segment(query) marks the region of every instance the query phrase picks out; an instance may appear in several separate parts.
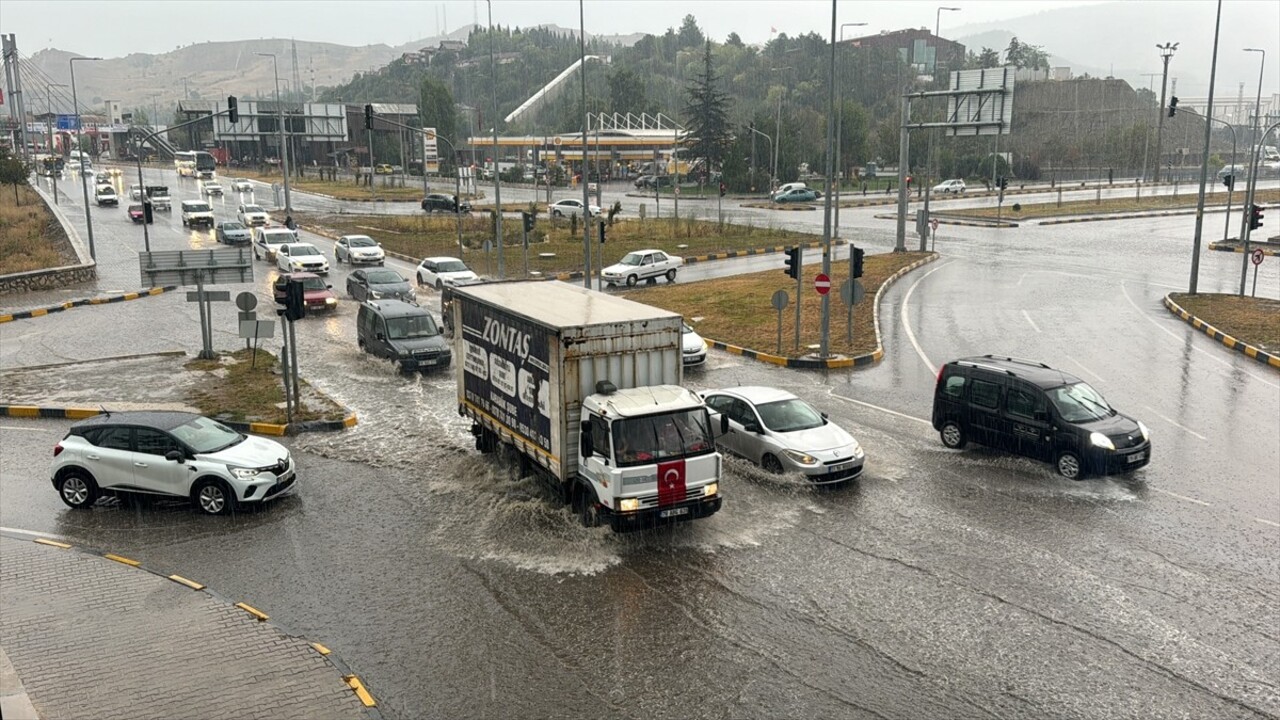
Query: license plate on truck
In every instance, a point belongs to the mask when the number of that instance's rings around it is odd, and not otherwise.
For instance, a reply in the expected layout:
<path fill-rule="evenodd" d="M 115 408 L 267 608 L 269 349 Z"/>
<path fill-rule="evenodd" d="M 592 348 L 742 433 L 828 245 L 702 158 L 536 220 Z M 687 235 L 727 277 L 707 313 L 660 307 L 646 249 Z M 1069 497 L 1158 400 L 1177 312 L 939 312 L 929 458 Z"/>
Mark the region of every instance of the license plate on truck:
<path fill-rule="evenodd" d="M 659 518 L 668 518 L 686 515 L 690 512 L 688 507 L 680 507 L 659 511 Z"/>

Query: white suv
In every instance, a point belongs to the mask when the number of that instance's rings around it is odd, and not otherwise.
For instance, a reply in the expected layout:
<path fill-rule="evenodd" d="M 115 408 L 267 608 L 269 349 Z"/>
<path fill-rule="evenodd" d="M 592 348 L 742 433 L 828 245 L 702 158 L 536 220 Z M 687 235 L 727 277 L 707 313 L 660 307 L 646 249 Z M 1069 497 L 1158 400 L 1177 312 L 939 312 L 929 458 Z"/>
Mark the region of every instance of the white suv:
<path fill-rule="evenodd" d="M 298 239 L 296 232 L 282 226 L 268 226 L 253 228 L 253 249 L 255 258 L 274 262 L 280 247 L 287 244 L 296 243 Z"/>
<path fill-rule="evenodd" d="M 262 207 L 252 204 L 243 204 L 239 206 L 237 216 L 239 221 L 243 224 L 250 227 L 266 225 L 271 220 L 268 214 Z"/>
<path fill-rule="evenodd" d="M 122 412 L 102 414 L 76 423 L 54 449 L 51 481 L 65 504 L 76 509 L 90 508 L 101 495 L 135 494 L 187 498 L 204 514 L 221 515 L 233 512 L 239 504 L 261 503 L 296 491 L 296 470 L 288 449 L 266 438 L 247 436 L 206 417 L 186 412 Z"/>
<path fill-rule="evenodd" d="M 325 275 L 329 273 L 329 264 L 326 256 L 313 245 L 306 243 L 289 243 L 279 247 L 276 253 L 277 266 L 283 272 L 287 273 L 308 272 Z"/>
<path fill-rule="evenodd" d="M 210 206 L 207 202 L 199 200 L 184 200 L 181 204 L 181 218 L 183 226 L 189 226 L 197 224 L 203 224 L 209 227 L 213 226 L 215 222 L 214 214 Z"/>

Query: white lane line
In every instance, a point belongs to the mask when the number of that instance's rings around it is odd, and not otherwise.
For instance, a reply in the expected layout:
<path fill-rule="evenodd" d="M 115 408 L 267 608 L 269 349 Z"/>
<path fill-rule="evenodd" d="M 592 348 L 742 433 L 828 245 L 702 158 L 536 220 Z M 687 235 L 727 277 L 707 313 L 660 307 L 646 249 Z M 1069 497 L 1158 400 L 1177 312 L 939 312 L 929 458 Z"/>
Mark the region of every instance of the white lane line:
<path fill-rule="evenodd" d="M 1031 326 L 1037 333 L 1041 333 L 1041 330 L 1034 321 L 1025 309 L 1021 311 L 1024 317 Z"/>
<path fill-rule="evenodd" d="M 1195 343 L 1191 343 L 1191 349 L 1226 367 L 1243 372 L 1266 385 L 1273 388 L 1280 388 L 1280 384 L 1273 383 L 1262 377 L 1251 372 L 1243 367 L 1239 367 L 1222 359 L 1216 355 L 1200 347 Z M 1159 329 L 1180 342 L 1185 341 L 1185 336 L 1180 336 L 1164 327 L 1133 301 L 1127 292 L 1124 281 L 1120 281 L 1121 289 L 1127 301 L 1146 319 Z M 1197 333 L 1201 332 L 1192 328 Z"/>
<path fill-rule="evenodd" d="M 1148 405 L 1146 408 L 1153 414 L 1174 426 L 1201 440 L 1208 440 L 1205 436 L 1195 432 L 1158 412 L 1152 407 Z"/>
<path fill-rule="evenodd" d="M 1261 518 L 1253 518 L 1258 522 L 1276 527 L 1280 527 L 1280 523 L 1279 523 Z"/>
<path fill-rule="evenodd" d="M 0 426 L 0 430 L 22 431 L 37 432 L 45 432 L 51 429 L 47 427 L 42 428 L 30 427 L 6 426 Z"/>
<path fill-rule="evenodd" d="M 1067 358 L 1081 368 L 1085 372 L 1101 382 L 1105 382 L 1104 378 L 1091 370 L 1082 363 L 1069 354 L 1064 354 Z"/>
<path fill-rule="evenodd" d="M 1152 490 L 1168 495 L 1177 499 L 1193 503 L 1207 507 L 1211 507 L 1210 503 L 1186 496 L 1175 493 L 1155 487 L 1151 487 Z"/>
<path fill-rule="evenodd" d="M 903 298 L 900 316 L 902 324 L 910 342 L 913 346 L 918 355 L 929 369 L 931 373 L 936 374 L 937 369 L 925 354 L 914 333 L 911 328 L 908 318 L 908 311 L 909 301 L 915 289 L 932 274 L 953 263 L 947 262 L 932 269 L 914 282 Z"/>
<path fill-rule="evenodd" d="M 17 534 L 25 535 L 33 537 L 40 537 L 68 542 L 71 539 L 66 536 L 44 532 L 38 532 L 27 530 L 0 526 L 0 531 Z"/>
<path fill-rule="evenodd" d="M 906 414 L 876 405 L 837 394 L 833 391 L 829 391 L 830 396 L 872 409 L 899 417 L 927 425 L 932 426 L 931 421 Z"/>

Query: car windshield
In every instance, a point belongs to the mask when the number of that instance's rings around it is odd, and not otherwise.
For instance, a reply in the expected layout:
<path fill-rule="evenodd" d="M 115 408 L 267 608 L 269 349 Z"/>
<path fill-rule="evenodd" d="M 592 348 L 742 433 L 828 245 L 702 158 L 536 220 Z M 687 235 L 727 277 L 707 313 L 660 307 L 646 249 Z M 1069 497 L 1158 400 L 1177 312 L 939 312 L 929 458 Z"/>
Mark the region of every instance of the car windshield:
<path fill-rule="evenodd" d="M 693 328 L 686 323 L 683 323 L 682 330 L 683 334 L 690 334 L 695 332 Z"/>
<path fill-rule="evenodd" d="M 429 314 L 424 313 L 420 315 L 414 315 L 387 319 L 388 339 L 404 339 L 430 337 L 438 335 L 439 331 L 433 319 Z"/>
<path fill-rule="evenodd" d="M 368 273 L 367 279 L 370 284 L 387 284 L 402 283 L 406 280 L 393 270 L 376 270 Z"/>
<path fill-rule="evenodd" d="M 249 213 L 261 213 L 266 212 L 259 206 L 254 206 L 250 205 L 244 207 L 244 212 Z"/>
<path fill-rule="evenodd" d="M 202 203 L 191 203 L 186 206 L 189 212 L 206 212 L 210 211 L 210 207 L 206 204 Z"/>
<path fill-rule="evenodd" d="M 619 466 L 635 465 L 711 452 L 714 448 L 706 410 L 700 409 L 626 419 L 613 423 L 612 430 L 616 459 Z"/>
<path fill-rule="evenodd" d="M 304 290 L 327 290 L 327 285 L 323 279 L 318 277 L 309 277 L 302 279 Z"/>
<path fill-rule="evenodd" d="M 222 225 L 223 230 L 229 231 L 238 230 L 245 230 L 246 228 L 241 224 L 237 222 L 224 222 Z"/>
<path fill-rule="evenodd" d="M 351 247 L 373 247 L 377 245 L 371 238 L 365 237 L 355 237 L 348 240 L 348 245 Z"/>
<path fill-rule="evenodd" d="M 760 404 L 756 408 L 765 427 L 776 432 L 791 432 L 815 428 L 823 425 L 824 421 L 820 414 L 806 402 L 796 398 Z"/>
<path fill-rule="evenodd" d="M 214 420 L 203 417 L 198 417 L 169 431 L 173 436 L 192 448 L 198 453 L 207 453 L 216 452 L 233 446 L 245 440 L 246 436 Z"/>
<path fill-rule="evenodd" d="M 307 245 L 299 245 L 291 247 L 289 254 L 293 256 L 305 256 L 318 255 L 322 254 L 313 246 Z"/>
<path fill-rule="evenodd" d="M 641 264 L 643 257 L 643 255 L 636 253 L 629 253 L 620 261 L 620 265 L 637 266 Z"/>
<path fill-rule="evenodd" d="M 469 270 L 463 262 L 456 260 L 450 261 L 440 262 L 437 267 L 437 271 L 442 273 L 449 272 L 465 272 Z"/>
<path fill-rule="evenodd" d="M 1048 394 L 1051 401 L 1064 421 L 1069 422 L 1090 422 L 1115 415 L 1116 411 L 1112 409 L 1098 392 L 1086 383 L 1080 382 L 1051 389 Z"/>

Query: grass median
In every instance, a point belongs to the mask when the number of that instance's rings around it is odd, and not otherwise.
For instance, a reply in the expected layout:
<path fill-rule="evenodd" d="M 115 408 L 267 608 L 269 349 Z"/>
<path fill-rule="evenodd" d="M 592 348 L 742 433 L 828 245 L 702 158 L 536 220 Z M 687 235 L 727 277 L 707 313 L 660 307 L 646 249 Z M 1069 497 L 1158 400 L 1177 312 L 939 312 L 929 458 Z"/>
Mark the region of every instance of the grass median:
<path fill-rule="evenodd" d="M 375 175 L 372 189 L 366 185 L 356 185 L 353 179 L 328 180 L 319 178 L 316 169 L 310 169 L 305 171 L 313 173 L 318 177 L 290 177 L 290 189 L 294 190 L 330 196 L 340 200 L 361 201 L 369 201 L 375 199 L 386 201 L 420 202 L 424 194 L 422 189 L 420 177 L 406 177 L 404 186 L 384 184 L 394 182 L 399 183 L 399 176 Z M 233 168 L 219 172 L 223 177 L 243 177 L 269 183 L 283 184 L 282 176 L 278 173 L 264 173 L 242 168 Z"/>
<path fill-rule="evenodd" d="M 226 421 L 284 424 L 288 421 L 285 405 L 283 382 L 276 357 L 269 352 L 259 349 L 255 351 L 243 350 L 221 354 L 214 360 L 193 359 L 184 366 L 187 371 L 200 373 L 205 376 L 189 392 L 187 401 L 207 416 Z M 303 381 L 300 385 L 302 399 L 301 408 L 295 411 L 293 421 L 326 420 L 342 420 L 343 409 Z"/>
<path fill-rule="evenodd" d="M 624 295 L 631 299 L 682 314 L 703 337 L 767 353 L 794 357 L 813 352 L 808 346 L 820 343 L 821 334 L 821 297 L 814 289 L 814 281 L 821 268 L 818 264 L 806 264 L 801 282 L 802 313 L 799 352 L 795 345 L 795 305 L 796 281 L 785 276 L 781 257 L 777 269 L 744 275 L 685 284 L 659 284 L 626 291 Z M 864 260 L 864 274 L 860 279 L 865 289 L 865 298 L 854 307 L 852 342 L 846 334 L 847 307 L 840 298 L 839 288 L 849 275 L 848 261 L 833 262 L 831 277 L 830 352 L 854 357 L 870 353 L 878 347 L 874 329 L 874 296 L 883 283 L 902 268 L 928 257 L 931 253 L 908 252 L 867 255 Z M 782 346 L 778 353 L 778 313 L 771 305 L 772 295 L 779 290 L 786 290 L 790 302 L 782 312 Z"/>
<path fill-rule="evenodd" d="M 1170 298 L 1192 315 L 1236 339 L 1272 354 L 1280 353 L 1280 300 L 1220 294 L 1199 294 L 1171 293 Z"/>
<path fill-rule="evenodd" d="M 25 184 L 0 188 L 0 275 L 58 267 L 75 263 L 75 258 L 62 227 L 39 194 Z"/>
<path fill-rule="evenodd" d="M 1089 215 L 1185 209 L 1194 209 L 1198 203 L 1198 192 L 1192 191 L 1177 196 L 1165 195 L 1125 198 L 1105 198 L 1100 201 L 1088 200 L 1026 204 L 1021 204 L 1019 210 L 1013 210 L 1013 203 L 1007 198 L 1000 216 L 1007 220 L 1031 219 L 1078 215 Z M 935 209 L 935 213 L 949 217 L 991 219 L 997 218 L 997 208 L 970 208 L 958 210 Z M 1272 204 L 1280 201 L 1280 190 L 1269 189 L 1256 191 L 1254 200 L 1260 204 Z M 1206 196 L 1206 207 L 1226 207 L 1228 193 L 1216 191 Z M 1233 211 L 1244 206 L 1245 192 L 1235 192 L 1233 200 Z M 1077 189 L 1064 187 L 1064 191 L 1076 191 Z"/>
<path fill-rule="evenodd" d="M 492 217 L 487 214 L 477 213 L 461 217 L 463 251 L 459 253 L 458 222 L 453 215 L 373 216 L 341 214 L 298 216 L 301 223 L 331 235 L 366 234 L 381 242 L 385 249 L 416 258 L 435 256 L 459 256 L 476 272 L 488 275 L 496 273 L 496 249 L 486 254 L 482 246 L 493 237 Z M 697 256 L 722 252 L 814 242 L 820 237 L 775 226 L 732 225 L 689 219 L 621 219 L 607 229 L 605 246 L 600 247 L 594 225 L 591 229 L 591 247 L 597 269 L 601 250 L 606 265 L 618 262 L 627 252 L 654 247 L 679 256 Z M 566 219 L 551 220 L 543 215 L 530 237 L 529 270 L 549 274 L 584 270 L 583 226 Z M 503 222 L 505 268 L 509 277 L 523 274 L 522 221 L 506 217 Z"/>

